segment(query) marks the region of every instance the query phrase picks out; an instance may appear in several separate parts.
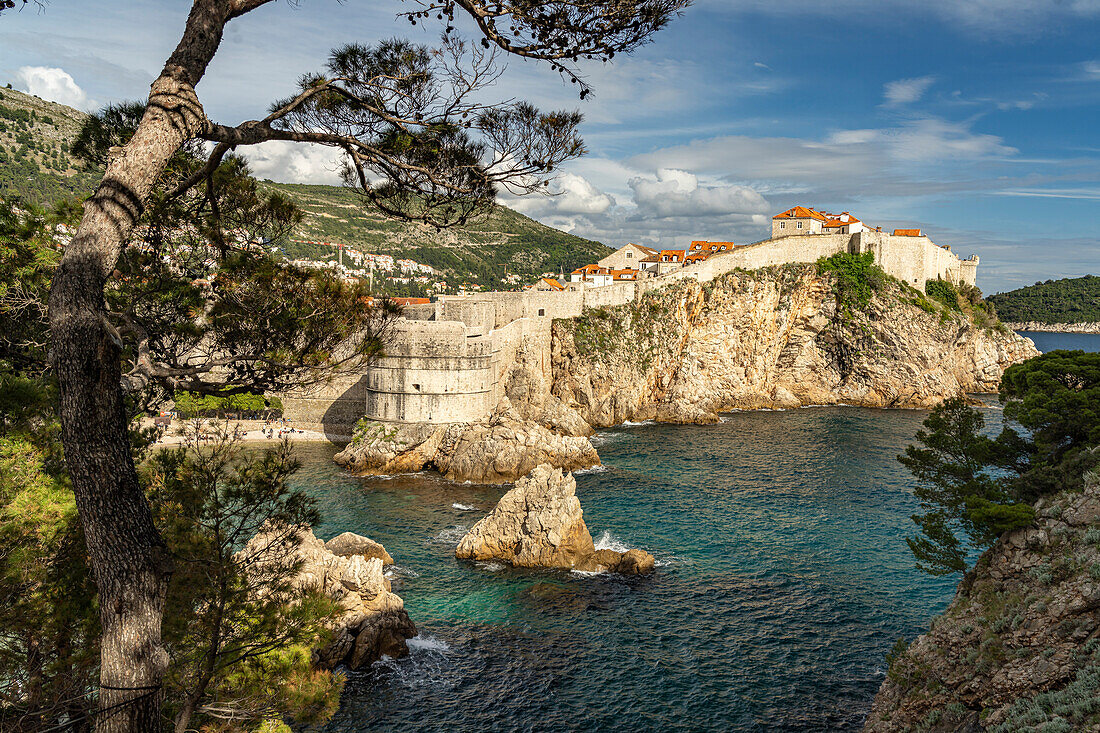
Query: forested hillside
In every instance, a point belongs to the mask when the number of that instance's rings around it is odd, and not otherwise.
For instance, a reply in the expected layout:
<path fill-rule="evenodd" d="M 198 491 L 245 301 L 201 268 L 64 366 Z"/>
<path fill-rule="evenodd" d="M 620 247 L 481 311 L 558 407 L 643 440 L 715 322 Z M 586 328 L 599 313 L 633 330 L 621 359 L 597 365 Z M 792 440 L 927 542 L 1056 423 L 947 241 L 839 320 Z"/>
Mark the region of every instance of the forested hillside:
<path fill-rule="evenodd" d="M 405 257 L 446 272 L 469 274 L 478 279 L 496 279 L 507 273 L 526 275 L 572 270 L 601 258 L 612 251 L 605 245 L 568 234 L 542 224 L 505 207 L 498 206 L 485 218 L 461 227 L 438 231 L 429 226 L 391 220 L 363 204 L 354 190 L 342 187 L 264 182 L 294 200 L 307 215 L 290 239 L 338 243 L 354 246 L 365 251 Z M 283 244 L 288 256 L 321 256 L 332 253 L 328 247 L 289 241 Z"/>
<path fill-rule="evenodd" d="M 331 242 L 350 245 L 365 252 L 389 254 L 432 266 L 444 276 L 459 282 L 477 282 L 485 286 L 499 286 L 505 274 L 520 275 L 525 282 L 541 272 L 569 271 L 600 258 L 611 251 L 607 246 L 553 229 L 505 207 L 496 207 L 487 217 L 462 227 L 441 231 L 426 226 L 389 220 L 363 202 L 353 190 L 337 186 L 267 183 L 263 185 L 288 195 L 306 214 L 302 224 L 285 240 L 275 244 L 289 257 L 325 258 L 333 254 L 332 248 L 294 240 Z M 102 171 L 86 169 L 70 157 L 70 146 L 86 116 L 83 112 L 11 89 L 0 90 L 0 194 L 45 206 L 64 198 L 89 196 Z"/>
<path fill-rule="evenodd" d="M 69 154 L 69 147 L 86 115 L 78 110 L 38 98 L 9 88 L 0 90 L 0 196 L 16 196 L 37 204 L 48 204 L 66 197 L 89 194 L 99 177 L 98 173 L 85 171 L 74 165 Z"/>
<path fill-rule="evenodd" d="M 1100 322 L 1100 276 L 1089 275 L 1079 278 L 1052 280 L 988 297 L 988 301 L 993 303 L 1002 321 L 1017 323 L 1031 321 L 1054 324 L 1065 323 L 1083 323 Z"/>

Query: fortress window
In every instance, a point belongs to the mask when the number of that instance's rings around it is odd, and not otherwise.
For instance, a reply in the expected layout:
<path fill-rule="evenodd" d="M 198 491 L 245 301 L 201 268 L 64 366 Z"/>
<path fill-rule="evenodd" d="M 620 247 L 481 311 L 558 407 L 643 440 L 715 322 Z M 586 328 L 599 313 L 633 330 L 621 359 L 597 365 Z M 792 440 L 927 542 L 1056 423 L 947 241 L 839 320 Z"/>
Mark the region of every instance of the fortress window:
<path fill-rule="evenodd" d="M 798 229 L 802 229 L 803 227 L 803 222 L 799 221 L 798 223 L 797 221 L 797 227 Z"/>
<path fill-rule="evenodd" d="M 541 316 L 545 316 L 545 309 L 538 309 L 538 316 L 543 317 Z"/>
<path fill-rule="evenodd" d="M 780 222 L 779 227 L 781 229 L 785 229 L 785 222 Z"/>

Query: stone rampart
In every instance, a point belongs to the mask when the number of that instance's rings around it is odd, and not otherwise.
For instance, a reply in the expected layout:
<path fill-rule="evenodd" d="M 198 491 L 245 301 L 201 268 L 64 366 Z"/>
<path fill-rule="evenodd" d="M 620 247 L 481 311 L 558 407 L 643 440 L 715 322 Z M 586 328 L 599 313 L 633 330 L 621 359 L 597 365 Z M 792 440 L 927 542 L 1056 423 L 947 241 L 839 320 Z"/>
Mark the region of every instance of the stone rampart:
<path fill-rule="evenodd" d="M 973 285 L 979 259 L 962 260 L 925 237 L 898 237 L 882 232 L 789 236 L 735 248 L 660 277 L 599 287 L 573 282 L 565 292 L 494 292 L 442 297 L 435 303 L 406 307 L 383 356 L 357 373 L 340 375 L 329 384 L 283 396 L 285 415 L 301 424 L 322 425 L 329 436 L 346 436 L 360 417 L 398 423 L 434 422 L 443 423 L 479 421 L 503 398 L 506 374 L 521 353 L 527 365 L 538 365 L 549 379 L 550 324 L 553 319 L 578 317 L 584 309 L 616 306 L 642 297 L 648 292 L 689 278 L 705 283 L 736 269 L 751 270 L 790 263 L 810 263 L 841 252 L 873 253 L 877 264 L 888 273 L 919 289 L 925 281 L 939 278 Z"/>

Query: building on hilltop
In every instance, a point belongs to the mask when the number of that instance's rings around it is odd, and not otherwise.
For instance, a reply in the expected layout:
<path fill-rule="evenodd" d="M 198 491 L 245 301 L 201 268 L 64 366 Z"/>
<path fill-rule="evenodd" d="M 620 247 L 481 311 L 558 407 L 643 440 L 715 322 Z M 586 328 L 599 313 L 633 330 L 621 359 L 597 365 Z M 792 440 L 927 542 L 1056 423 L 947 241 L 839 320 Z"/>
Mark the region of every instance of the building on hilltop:
<path fill-rule="evenodd" d="M 772 238 L 787 236 L 815 234 L 855 234 L 869 229 L 866 225 L 847 211 L 837 215 L 819 211 L 808 207 L 797 206 L 772 217 Z"/>
<path fill-rule="evenodd" d="M 543 292 L 560 292 L 566 290 L 565 286 L 560 283 L 558 279 L 544 276 L 539 279 L 536 283 L 525 288 L 530 291 Z"/>
<path fill-rule="evenodd" d="M 676 271 L 683 265 L 686 254 L 685 250 L 661 250 L 658 255 L 656 274 L 660 276 Z"/>
<path fill-rule="evenodd" d="M 808 207 L 796 206 L 788 210 L 774 216 L 772 222 L 772 238 L 796 235 L 817 234 L 824 233 L 824 225 L 834 218 Z"/>
<path fill-rule="evenodd" d="M 630 269 L 639 270 L 644 269 L 641 265 L 642 261 L 657 254 L 657 250 L 632 243 L 628 243 L 614 252 L 599 260 L 597 264 L 601 267 L 610 270 L 617 270 Z"/>
<path fill-rule="evenodd" d="M 570 281 L 573 283 L 584 283 L 596 287 L 600 287 L 612 284 L 614 280 L 611 270 L 594 264 L 590 264 L 575 270 L 571 273 Z"/>

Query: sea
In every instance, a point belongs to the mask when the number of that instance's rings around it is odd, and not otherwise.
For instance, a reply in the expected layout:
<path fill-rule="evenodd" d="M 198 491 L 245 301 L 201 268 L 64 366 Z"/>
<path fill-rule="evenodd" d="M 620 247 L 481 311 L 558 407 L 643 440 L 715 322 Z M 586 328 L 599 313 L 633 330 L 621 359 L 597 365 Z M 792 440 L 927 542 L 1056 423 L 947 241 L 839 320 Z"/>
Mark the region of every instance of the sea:
<path fill-rule="evenodd" d="M 949 604 L 959 578 L 934 578 L 918 571 L 904 538 L 914 533 L 912 479 L 896 459 L 920 427 L 925 411 L 810 406 L 786 411 L 734 412 L 710 426 L 626 425 L 594 436 L 604 466 L 577 474 L 577 494 L 597 547 L 646 549 L 658 559 L 652 576 L 631 578 L 553 570 L 514 570 L 494 562 L 458 562 L 452 555 L 459 538 L 493 507 L 506 488 L 449 482 L 434 474 L 363 478 L 349 476 L 331 461 L 334 448 L 314 444 L 297 449 L 304 465 L 293 481 L 318 499 L 325 520 L 316 530 L 323 539 L 350 530 L 382 542 L 395 559 L 390 578 L 419 631 L 405 659 L 386 659 L 350 675 L 339 711 L 324 730 L 334 733 L 377 731 L 844 731 L 860 729 L 886 670 L 885 656 L 899 638 L 913 639 Z M 1039 349 L 1079 348 L 1100 352 L 1100 336 L 1033 334 Z M 992 432 L 1002 418 L 995 397 L 982 409 Z"/>

